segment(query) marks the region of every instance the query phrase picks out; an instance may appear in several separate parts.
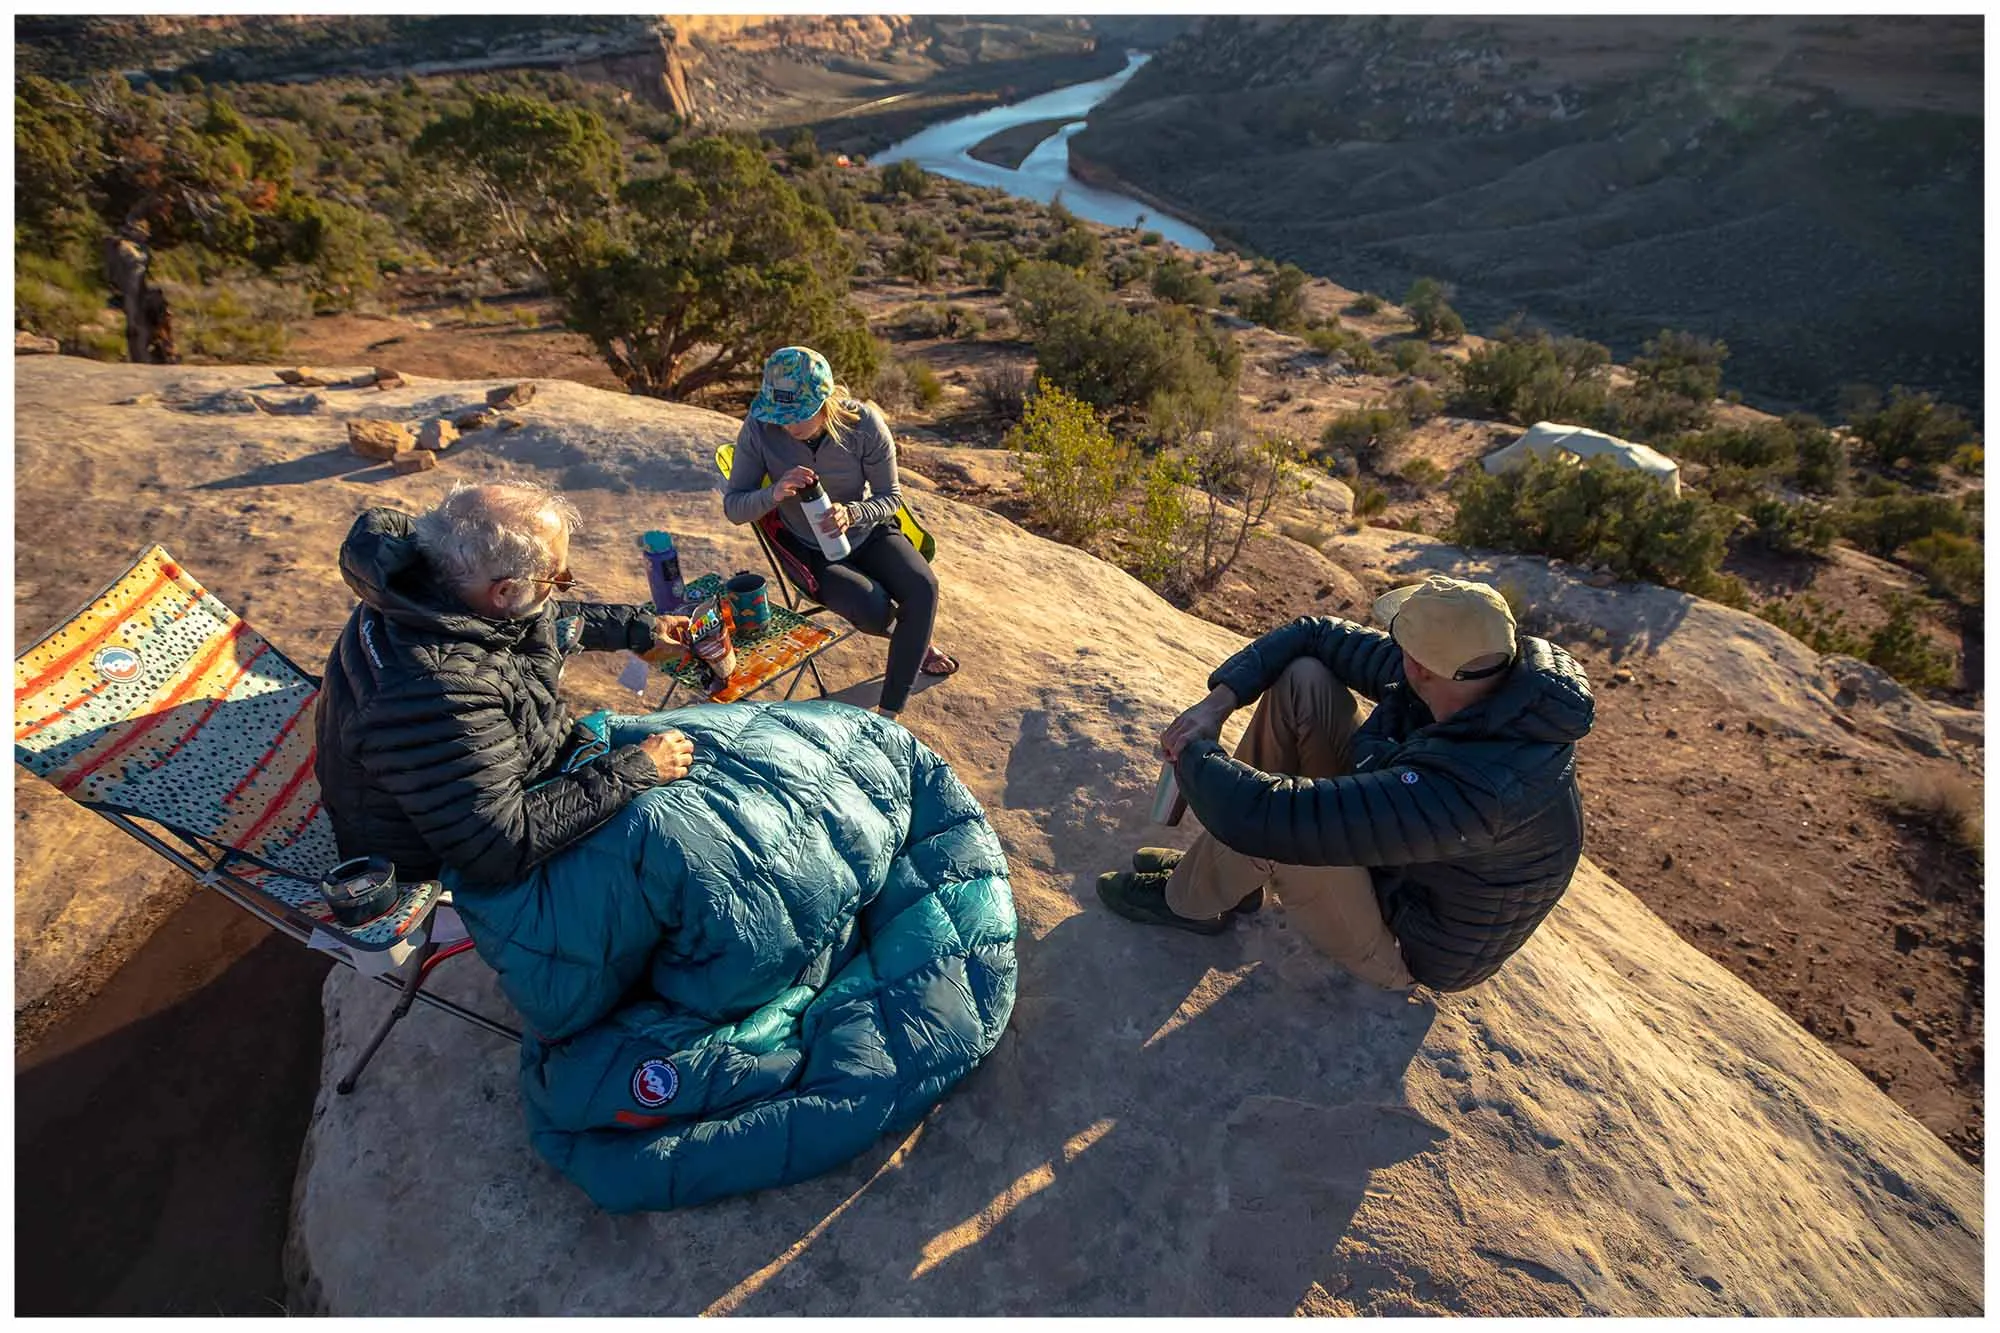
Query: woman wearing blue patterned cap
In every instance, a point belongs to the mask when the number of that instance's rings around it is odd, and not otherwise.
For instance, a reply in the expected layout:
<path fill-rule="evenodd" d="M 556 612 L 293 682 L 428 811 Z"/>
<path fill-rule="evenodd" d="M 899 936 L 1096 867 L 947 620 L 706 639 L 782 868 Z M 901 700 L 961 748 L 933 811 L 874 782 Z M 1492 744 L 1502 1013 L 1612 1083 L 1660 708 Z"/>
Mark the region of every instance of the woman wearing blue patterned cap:
<path fill-rule="evenodd" d="M 758 521 L 775 510 L 781 518 L 773 537 L 793 583 L 864 633 L 891 640 L 878 712 L 893 717 L 902 711 L 917 674 L 950 675 L 959 664 L 931 643 L 939 593 L 934 572 L 903 533 L 894 516 L 902 503 L 894 440 L 879 407 L 856 400 L 834 377 L 827 360 L 812 348 L 779 348 L 764 364 L 762 385 L 740 430 L 724 496 L 725 516 L 736 525 Z M 829 534 L 844 533 L 852 551 L 837 562 L 826 559 L 797 497 L 817 479 L 832 504 L 823 521 Z"/>

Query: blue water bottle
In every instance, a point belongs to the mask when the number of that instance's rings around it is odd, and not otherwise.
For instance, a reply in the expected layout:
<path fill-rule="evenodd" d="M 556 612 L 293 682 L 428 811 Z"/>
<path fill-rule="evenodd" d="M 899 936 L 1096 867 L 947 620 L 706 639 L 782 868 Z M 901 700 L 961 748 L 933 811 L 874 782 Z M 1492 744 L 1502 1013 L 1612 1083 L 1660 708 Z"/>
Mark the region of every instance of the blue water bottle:
<path fill-rule="evenodd" d="M 671 614 L 679 612 L 687 600 L 685 585 L 676 548 L 671 535 L 663 531 L 653 530 L 640 535 L 639 545 L 646 558 L 648 583 L 656 613 Z"/>

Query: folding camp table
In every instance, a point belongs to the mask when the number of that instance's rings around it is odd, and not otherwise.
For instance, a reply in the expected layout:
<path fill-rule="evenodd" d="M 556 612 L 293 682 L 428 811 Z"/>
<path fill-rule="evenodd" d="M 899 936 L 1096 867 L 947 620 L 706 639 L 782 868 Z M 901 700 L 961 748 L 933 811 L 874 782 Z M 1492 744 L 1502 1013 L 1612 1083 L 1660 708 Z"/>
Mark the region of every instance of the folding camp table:
<path fill-rule="evenodd" d="M 850 628 L 838 630 L 771 600 L 767 625 L 752 634 L 732 635 L 737 667 L 722 690 L 706 696 L 715 702 L 735 702 L 752 697 L 786 677 L 790 680 L 783 697 L 789 701 L 806 671 L 811 673 L 822 698 L 828 691 L 814 659 L 855 632 Z M 655 668 L 670 678 L 669 688 L 658 706 L 664 710 L 683 685 L 699 695 L 707 694 L 705 669 L 690 652 L 670 660 Z M 686 585 L 690 602 L 722 596 L 722 576 L 710 573 Z"/>

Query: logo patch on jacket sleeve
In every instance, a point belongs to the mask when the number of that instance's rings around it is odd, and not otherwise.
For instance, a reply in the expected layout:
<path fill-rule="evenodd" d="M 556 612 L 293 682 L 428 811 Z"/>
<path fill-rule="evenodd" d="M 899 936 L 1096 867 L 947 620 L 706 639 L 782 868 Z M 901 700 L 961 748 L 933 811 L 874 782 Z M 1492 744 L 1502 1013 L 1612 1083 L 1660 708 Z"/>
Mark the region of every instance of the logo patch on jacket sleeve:
<path fill-rule="evenodd" d="M 648 1108 L 657 1108 L 663 1106 L 674 1097 L 678 1089 L 679 1076 L 674 1066 L 668 1059 L 651 1058 L 642 1062 L 634 1071 L 631 1081 L 631 1089 L 634 1099 L 641 1105 Z"/>
<path fill-rule="evenodd" d="M 1419 775 L 1416 771 L 1406 769 L 1401 772 L 1400 777 L 1401 782 L 1405 785 L 1416 785 L 1419 781 Z"/>

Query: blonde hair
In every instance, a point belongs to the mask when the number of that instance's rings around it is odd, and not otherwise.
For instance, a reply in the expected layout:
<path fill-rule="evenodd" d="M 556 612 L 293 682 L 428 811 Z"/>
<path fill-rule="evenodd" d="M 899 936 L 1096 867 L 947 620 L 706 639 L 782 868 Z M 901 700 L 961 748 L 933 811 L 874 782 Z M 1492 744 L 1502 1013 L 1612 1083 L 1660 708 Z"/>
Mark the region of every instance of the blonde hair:
<path fill-rule="evenodd" d="M 860 421 L 862 405 L 845 385 L 836 383 L 823 408 L 826 419 L 824 428 L 829 438 L 837 445 L 844 445 L 847 432 Z"/>

